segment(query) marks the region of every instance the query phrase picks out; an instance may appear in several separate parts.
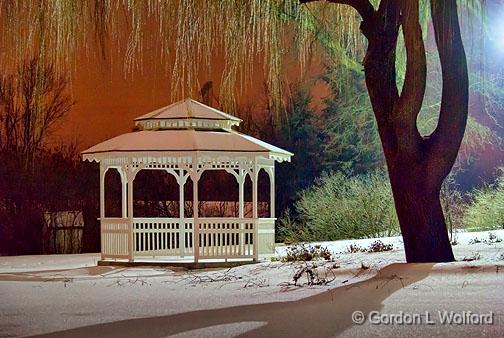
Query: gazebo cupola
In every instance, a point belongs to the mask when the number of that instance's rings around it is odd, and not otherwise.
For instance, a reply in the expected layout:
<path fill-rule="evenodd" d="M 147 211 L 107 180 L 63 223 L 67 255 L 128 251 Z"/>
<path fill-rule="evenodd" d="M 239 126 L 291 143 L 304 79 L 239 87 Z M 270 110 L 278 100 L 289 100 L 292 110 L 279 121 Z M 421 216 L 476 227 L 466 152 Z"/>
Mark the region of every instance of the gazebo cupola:
<path fill-rule="evenodd" d="M 275 162 L 289 161 L 294 154 L 234 130 L 241 123 L 240 119 L 193 100 L 186 99 L 146 114 L 135 119 L 135 131 L 120 135 L 89 148 L 82 153 L 84 160 L 100 162 L 100 208 L 102 260 L 153 260 L 202 262 L 206 260 L 254 260 L 271 255 L 274 251 L 274 209 L 275 188 L 274 170 Z M 138 171 L 145 170 L 164 170 L 175 178 L 179 188 L 179 213 L 177 218 L 143 218 L 134 216 L 133 184 Z M 238 217 L 199 217 L 198 211 L 198 183 L 203 173 L 209 170 L 224 170 L 235 178 L 238 184 Z M 105 173 L 112 168 L 120 173 L 122 188 L 122 217 L 116 218 L 105 217 Z M 269 176 L 270 189 L 269 218 L 258 218 L 258 182 L 261 169 Z M 252 182 L 252 217 L 245 217 L 244 187 L 247 176 Z M 184 207 L 184 187 L 189 177 L 192 182 L 192 214 L 187 216 Z"/>
<path fill-rule="evenodd" d="M 171 105 L 154 111 L 135 119 L 135 125 L 142 130 L 184 129 L 217 130 L 225 130 L 230 131 L 232 127 L 239 126 L 241 119 L 235 117 L 200 103 L 191 99 L 187 99 L 182 102 L 175 103 Z"/>

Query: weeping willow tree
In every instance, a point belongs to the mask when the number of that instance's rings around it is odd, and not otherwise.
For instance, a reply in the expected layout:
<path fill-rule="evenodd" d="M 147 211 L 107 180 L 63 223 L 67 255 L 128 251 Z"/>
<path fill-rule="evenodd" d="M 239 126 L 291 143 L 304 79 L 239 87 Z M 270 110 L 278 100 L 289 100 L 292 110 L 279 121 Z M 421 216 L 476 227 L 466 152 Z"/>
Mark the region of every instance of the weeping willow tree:
<path fill-rule="evenodd" d="M 439 199 L 441 184 L 453 166 L 466 128 L 468 107 L 468 77 L 466 57 L 461 37 L 456 1 L 380 0 L 333 0 L 321 3 L 300 4 L 297 0 L 206 1 L 196 0 L 156 0 L 32 1 L 0 0 L 0 41 L 3 55 L 0 67 L 7 68 L 26 57 L 35 57 L 65 69 L 83 52 L 97 52 L 107 62 L 113 62 L 113 55 L 121 55 L 125 74 L 141 71 L 143 56 L 155 50 L 171 77 L 171 95 L 175 98 L 193 94 L 200 87 L 198 75 L 210 71 L 215 58 L 225 60 L 220 83 L 220 100 L 225 109 L 233 110 L 237 94 L 252 82 L 255 69 L 262 65 L 272 107 L 279 113 L 282 99 L 282 60 L 295 41 L 302 70 L 312 45 L 313 27 L 310 23 L 315 16 L 324 20 L 324 36 L 332 50 L 329 56 L 344 62 L 346 67 L 357 69 L 363 67 L 357 60 L 362 57 L 366 84 L 384 152 L 404 241 L 407 260 L 411 262 L 454 260 Z M 442 72 L 442 93 L 436 127 L 427 135 L 421 135 L 416 120 L 423 106 L 427 75 L 427 66 L 422 27 L 427 19 L 432 21 Z M 397 46 L 404 44 L 405 65 L 403 73 L 395 64 L 400 57 Z M 479 2 L 464 0 L 465 5 Z"/>
<path fill-rule="evenodd" d="M 64 69 L 73 64 L 77 56 L 83 53 L 95 53 L 106 62 L 119 62 L 123 65 L 125 74 L 141 71 L 145 55 L 154 53 L 162 61 L 171 80 L 171 94 L 173 100 L 196 94 L 200 87 L 199 76 L 210 75 L 215 62 L 225 60 L 220 81 L 220 102 L 227 109 L 233 110 L 236 103 L 236 94 L 252 82 L 253 72 L 262 65 L 272 105 L 278 113 L 280 109 L 282 58 L 293 39 L 286 38 L 289 25 L 285 24 L 288 17 L 296 17 L 300 25 L 292 24 L 302 32 L 303 10 L 295 0 L 213 1 L 191 0 L 144 0 L 34 1 L 0 0 L 0 42 L 3 53 L 0 67 L 12 67 L 18 60 L 35 57 Z M 352 18 L 349 9 L 340 8 L 331 10 L 343 23 L 345 18 Z M 354 35 L 358 35 L 358 24 L 353 27 L 346 24 Z"/>

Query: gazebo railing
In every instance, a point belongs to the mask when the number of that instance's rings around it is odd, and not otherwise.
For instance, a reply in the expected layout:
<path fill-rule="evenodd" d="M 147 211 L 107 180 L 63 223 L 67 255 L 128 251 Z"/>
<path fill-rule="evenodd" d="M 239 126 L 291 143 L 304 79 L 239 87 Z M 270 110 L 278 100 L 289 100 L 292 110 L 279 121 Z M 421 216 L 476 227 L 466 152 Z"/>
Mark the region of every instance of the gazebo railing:
<path fill-rule="evenodd" d="M 145 256 L 156 257 L 184 257 L 191 258 L 195 256 L 194 247 L 194 219 L 190 218 L 181 219 L 177 218 L 134 218 L 131 227 L 128 218 L 105 218 L 101 220 L 102 255 L 103 259 L 128 259 Z M 197 218 L 199 246 L 198 259 L 248 259 L 272 252 L 274 244 L 274 218 Z M 134 252 L 130 255 L 129 248 L 131 244 Z M 132 236 L 130 244 L 130 235 Z"/>
<path fill-rule="evenodd" d="M 193 256 L 193 250 L 192 246 L 193 237 L 192 233 L 193 225 L 193 219 L 183 219 L 182 221 L 178 218 L 133 218 L 133 225 L 134 256 Z M 184 231 L 181 231 L 181 223 L 184 223 Z"/>
<path fill-rule="evenodd" d="M 253 258 L 254 248 L 254 220 L 249 218 L 198 218 L 199 230 L 199 259 Z M 185 226 L 184 232 L 180 228 L 181 221 L 177 218 L 133 218 L 134 256 L 194 256 L 193 237 L 193 231 L 194 219 L 183 219 Z"/>
<path fill-rule="evenodd" d="M 210 258 L 254 258 L 255 228 L 255 220 L 250 218 L 198 218 L 199 228 L 199 258 L 205 259 Z"/>
<path fill-rule="evenodd" d="M 276 218 L 258 218 L 257 221 L 257 240 L 258 256 L 262 256 L 263 258 L 272 257 L 275 251 L 275 224 Z"/>
<path fill-rule="evenodd" d="M 129 244 L 130 228 L 129 219 L 125 218 L 107 218 L 101 220 L 101 253 L 103 258 L 125 259 L 129 259 Z"/>

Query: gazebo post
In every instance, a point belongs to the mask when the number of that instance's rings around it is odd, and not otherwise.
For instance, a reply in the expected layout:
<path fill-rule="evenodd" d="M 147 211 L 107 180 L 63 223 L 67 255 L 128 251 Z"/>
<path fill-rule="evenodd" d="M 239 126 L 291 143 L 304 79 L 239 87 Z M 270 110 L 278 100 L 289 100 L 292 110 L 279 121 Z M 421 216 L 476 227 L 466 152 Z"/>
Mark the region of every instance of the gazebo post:
<path fill-rule="evenodd" d="M 184 170 L 179 168 L 179 174 L 177 177 L 177 182 L 179 185 L 179 227 L 181 239 L 180 240 L 180 256 L 184 258 L 185 250 L 185 237 L 186 233 L 184 216 L 185 218 L 184 203 L 184 188 L 187 178 L 184 174 Z"/>
<path fill-rule="evenodd" d="M 252 209 L 253 218 L 256 219 L 258 218 L 258 169 L 257 165 L 254 169 L 253 173 L 252 182 L 252 195 L 253 211 Z"/>
<path fill-rule="evenodd" d="M 101 161 L 100 163 L 100 237 L 102 237 L 104 220 L 105 216 L 105 176 L 108 169 Z M 101 251 L 101 258 L 103 261 L 104 257 L 104 253 L 103 250 L 99 250 Z M 103 249 L 103 244 L 101 246 Z M 103 238 L 100 239 L 103 241 Z"/>
<path fill-rule="evenodd" d="M 244 182 L 245 178 L 244 171 L 243 169 L 239 169 L 239 175 L 237 178 L 239 186 L 239 218 L 244 218 Z"/>
<path fill-rule="evenodd" d="M 129 229 L 128 244 L 128 248 L 129 262 L 133 261 L 134 257 L 133 229 L 133 184 L 135 176 L 135 172 L 133 168 L 129 168 L 127 172 L 127 181 L 128 179 L 127 186 L 127 213 Z"/>
<path fill-rule="evenodd" d="M 190 176 L 193 182 L 193 235 L 194 237 L 193 242 L 193 246 L 194 262 L 198 264 L 199 254 L 199 237 L 198 204 L 199 204 L 198 197 L 198 188 L 199 174 L 197 171 L 197 167 L 196 160 L 194 160 L 193 165 L 193 175 Z"/>
<path fill-rule="evenodd" d="M 269 168 L 268 172 L 270 180 L 270 218 L 275 218 L 275 171 L 274 166 Z"/>
<path fill-rule="evenodd" d="M 102 222 L 105 217 L 105 176 L 108 168 L 104 168 L 106 167 L 101 163 L 100 164 L 100 219 Z"/>
<path fill-rule="evenodd" d="M 258 172 L 259 168 L 257 164 L 255 164 L 254 167 L 252 181 L 252 193 L 253 215 L 254 225 L 253 248 L 253 260 L 256 261 L 258 260 L 258 223 L 258 180 L 259 174 Z"/>
<path fill-rule="evenodd" d="M 240 231 L 239 240 L 240 255 L 244 255 L 245 242 L 244 225 L 243 221 L 244 215 L 244 183 L 246 175 L 245 170 L 240 168 L 239 173 L 236 177 L 238 181 L 239 187 L 239 216 L 240 220 L 239 227 Z"/>
<path fill-rule="evenodd" d="M 121 217 L 123 218 L 127 218 L 127 175 L 124 167 L 119 167 L 121 168 L 118 168 L 120 174 L 121 182 Z"/>

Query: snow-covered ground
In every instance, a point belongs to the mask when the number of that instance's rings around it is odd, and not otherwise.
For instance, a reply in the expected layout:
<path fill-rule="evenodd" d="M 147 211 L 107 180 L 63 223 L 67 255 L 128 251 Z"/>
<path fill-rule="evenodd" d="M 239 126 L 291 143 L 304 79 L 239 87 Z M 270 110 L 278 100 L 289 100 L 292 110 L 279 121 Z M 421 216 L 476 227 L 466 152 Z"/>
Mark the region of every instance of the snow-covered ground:
<path fill-rule="evenodd" d="M 96 266 L 98 254 L 0 257 L 0 336 L 21 336 L 43 334 L 54 336 L 127 336 L 164 337 L 172 334 L 182 337 L 204 336 L 229 337 L 244 334 L 255 336 L 382 336 L 475 337 L 483 335 L 501 337 L 504 330 L 504 242 L 470 244 L 474 239 L 489 240 L 489 233 L 457 233 L 457 244 L 453 247 L 457 262 L 442 264 L 404 264 L 404 254 L 400 238 L 381 238 L 382 242 L 394 244 L 394 250 L 380 253 L 344 253 L 351 243 L 367 248 L 375 239 L 341 241 L 320 243 L 334 253 L 335 262 L 319 263 L 332 281 L 326 286 L 292 286 L 292 277 L 303 263 L 266 262 L 227 269 L 192 270 L 144 267 L 129 268 Z M 437 311 L 449 309 L 470 311 L 480 313 L 494 311 L 494 325 L 424 325 L 420 327 L 408 325 L 352 325 L 351 314 L 356 310 L 367 312 L 374 309 L 386 314 L 401 311 L 416 313 L 430 311 L 437 316 Z M 504 230 L 491 232 L 504 240 Z M 276 252 L 281 256 L 285 254 L 286 247 L 279 247 Z"/>
<path fill-rule="evenodd" d="M 355 244 L 363 248 L 369 247 L 374 241 L 379 240 L 385 244 L 390 244 L 394 246 L 394 249 L 403 250 L 403 242 L 401 236 L 397 236 L 393 237 L 388 237 L 364 239 L 334 241 L 328 242 L 316 242 L 307 244 L 312 246 L 317 245 L 324 247 L 336 254 L 339 253 L 346 252 L 350 244 Z M 499 239 L 504 240 L 504 230 L 492 230 L 494 231 L 470 232 L 454 232 L 453 235 L 452 241 L 462 245 L 467 245 L 474 241 L 481 241 L 488 240 L 491 233 Z M 280 246 L 276 248 L 276 256 L 279 258 L 286 255 L 287 246 Z"/>

